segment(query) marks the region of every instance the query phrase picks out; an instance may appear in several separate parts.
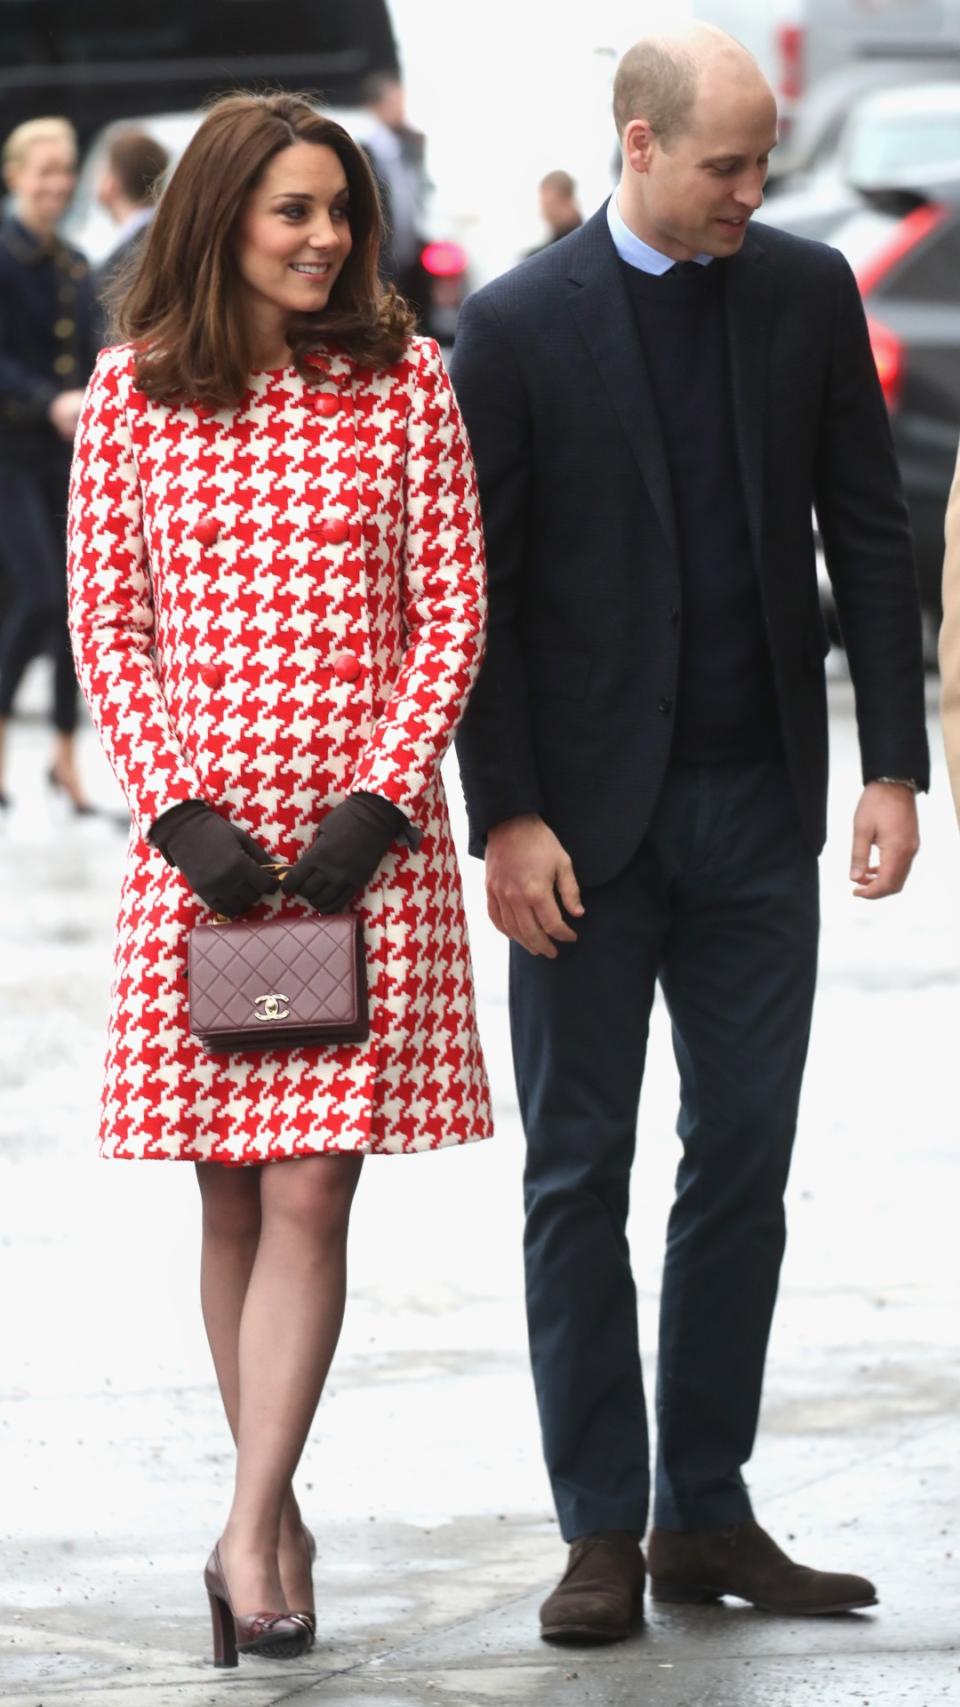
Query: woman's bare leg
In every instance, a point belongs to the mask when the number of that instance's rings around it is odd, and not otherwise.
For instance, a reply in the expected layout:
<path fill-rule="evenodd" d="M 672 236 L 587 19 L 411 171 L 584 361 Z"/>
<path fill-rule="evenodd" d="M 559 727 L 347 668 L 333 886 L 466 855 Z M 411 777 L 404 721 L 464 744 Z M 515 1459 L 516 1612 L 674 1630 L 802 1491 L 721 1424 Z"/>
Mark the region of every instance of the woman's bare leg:
<path fill-rule="evenodd" d="M 89 804 L 88 796 L 81 782 L 78 768 L 75 737 L 71 733 L 55 730 L 51 767 L 51 771 L 67 792 L 69 798 L 75 806 L 82 807 Z"/>
<path fill-rule="evenodd" d="M 260 1167 L 233 1168 L 213 1163 L 200 1163 L 196 1167 L 202 1202 L 201 1304 L 205 1326 L 228 1424 L 236 1442 L 239 1417 L 239 1337 L 243 1308 L 260 1238 Z M 313 1598 L 310 1562 L 299 1508 L 291 1487 L 284 1505 L 279 1552 L 280 1572 L 287 1602 L 292 1610 L 313 1611 Z"/>
<path fill-rule="evenodd" d="M 222 1538 L 221 1555 L 236 1608 L 242 1613 L 282 1609 L 286 1605 L 277 1556 L 282 1527 L 288 1537 L 290 1487 L 339 1337 L 346 1295 L 346 1241 L 350 1210 L 363 1158 L 333 1156 L 303 1158 L 258 1168 L 260 1227 L 239 1321 L 237 1380 L 237 1477 L 233 1506 Z M 229 1311 L 216 1306 L 211 1314 L 228 1326 Z"/>
<path fill-rule="evenodd" d="M 201 1302 L 203 1317 L 226 1415 L 233 1435 L 236 1440 L 239 1405 L 238 1344 L 242 1311 L 260 1237 L 260 1167 L 233 1168 L 214 1163 L 197 1164 L 197 1174 L 202 1202 Z"/>

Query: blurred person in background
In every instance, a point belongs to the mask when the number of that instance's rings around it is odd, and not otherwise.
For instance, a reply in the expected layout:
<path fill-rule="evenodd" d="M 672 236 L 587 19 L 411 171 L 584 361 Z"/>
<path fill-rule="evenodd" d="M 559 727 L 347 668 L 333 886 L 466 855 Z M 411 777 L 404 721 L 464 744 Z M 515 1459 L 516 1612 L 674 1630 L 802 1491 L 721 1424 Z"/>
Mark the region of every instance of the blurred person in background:
<path fill-rule="evenodd" d="M 539 187 L 540 214 L 549 232 L 548 243 L 553 243 L 580 227 L 583 222 L 582 213 L 577 201 L 575 180 L 567 171 L 557 169 L 547 173 L 541 181 Z"/>
<path fill-rule="evenodd" d="M 423 246 L 424 203 L 428 184 L 425 165 L 426 137 L 407 123 L 405 90 L 399 80 L 388 74 L 380 74 L 367 80 L 364 89 L 365 103 L 375 122 L 363 144 L 378 182 L 385 223 L 385 236 L 381 264 L 384 281 L 392 282 L 419 319 L 423 316 L 426 284 L 420 259 Z"/>
<path fill-rule="evenodd" d="M 826 834 L 827 761 L 826 634 L 819 606 L 811 516 L 815 504 L 854 683 L 864 785 L 854 815 L 850 877 L 855 897 L 874 901 L 902 889 L 918 846 L 915 792 L 929 785 L 920 616 L 906 506 L 857 282 L 839 251 L 749 223 L 760 204 L 778 119 L 773 94 L 751 56 L 724 33 L 703 27 L 637 43 L 617 68 L 614 109 L 624 157 L 618 191 L 582 228 L 467 299 L 459 324 L 451 370 L 476 457 L 489 563 L 490 646 L 458 740 L 474 853 L 485 856 L 489 916 L 511 940 L 510 1008 L 519 1099 L 527 1138 L 525 1250 L 530 1341 L 545 1453 L 568 1558 L 566 1575 L 541 1609 L 541 1634 L 551 1641 L 618 1641 L 642 1619 L 651 1466 L 626 1220 L 649 1016 L 658 979 L 669 1011 L 680 1078 L 680 1166 L 668 1230 L 658 1342 L 657 1451 L 648 1560 L 655 1598 L 696 1604 L 731 1594 L 785 1615 L 843 1612 L 875 1603 L 871 1581 L 795 1565 L 755 1520 L 743 1471 L 752 1454 L 785 1235 L 784 1201 L 815 992 L 819 921 L 818 856 Z"/>
<path fill-rule="evenodd" d="M 470 449 L 435 342 L 411 336 L 410 312 L 379 280 L 380 206 L 367 158 L 346 132 L 297 95 L 235 95 L 213 105 L 173 173 L 150 229 L 136 280 L 119 311 L 120 345 L 101 354 L 79 424 L 70 506 L 71 623 L 84 693 L 135 820 L 120 908 L 101 1129 L 103 1156 L 195 1163 L 202 1201 L 201 1304 L 227 1418 L 238 1447 L 231 1514 L 206 1569 L 217 1664 L 235 1664 L 238 1651 L 282 1658 L 302 1653 L 314 1636 L 311 1543 L 291 1485 L 337 1343 L 345 1302 L 347 1225 L 364 1155 L 439 1150 L 490 1136 L 489 1098 L 477 1031 L 460 882 L 439 767 L 481 660 L 485 612 L 482 536 Z M 187 937 L 212 909 L 235 918 L 260 901 L 282 918 L 356 908 L 364 924 L 371 1031 L 365 1042 L 208 1055 L 189 1028 Z"/>
<path fill-rule="evenodd" d="M 169 160 L 164 146 L 146 132 L 131 128 L 119 131 L 109 138 L 104 165 L 96 187 L 96 199 L 109 214 L 117 227 L 114 247 L 97 272 L 96 287 L 101 303 L 106 304 L 118 281 L 129 278 L 140 255 L 149 225 L 154 215 L 156 200 Z"/>
<path fill-rule="evenodd" d="M 23 124 L 8 137 L 2 155 L 4 177 L 11 199 L 0 227 L 0 555 L 9 599 L 0 635 L 0 805 L 10 806 L 5 784 L 8 728 L 17 692 L 28 665 L 45 650 L 53 654 L 53 742 L 48 784 L 64 795 L 77 815 L 93 812 L 78 773 L 75 744 L 79 699 L 67 625 L 65 530 L 70 456 L 85 385 L 99 348 L 97 312 L 89 267 L 84 256 L 58 238 L 57 227 L 69 203 L 75 186 L 77 151 L 74 128 L 62 118 L 42 118 Z"/>
<path fill-rule="evenodd" d="M 946 520 L 946 548 L 943 577 L 943 619 L 939 647 L 941 685 L 942 727 L 951 785 L 957 812 L 960 820 L 960 456 L 949 496 Z"/>

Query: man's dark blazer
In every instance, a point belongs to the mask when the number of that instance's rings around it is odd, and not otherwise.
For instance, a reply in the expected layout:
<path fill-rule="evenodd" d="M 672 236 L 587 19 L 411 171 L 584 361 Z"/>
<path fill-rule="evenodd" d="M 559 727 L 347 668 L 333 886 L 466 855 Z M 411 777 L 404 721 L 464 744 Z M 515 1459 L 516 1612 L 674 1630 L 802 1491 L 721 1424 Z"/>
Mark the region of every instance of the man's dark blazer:
<path fill-rule="evenodd" d="M 462 310 L 450 369 L 477 462 L 488 554 L 490 619 L 487 656 L 457 740 L 474 853 L 482 854 L 488 828 L 519 813 L 541 813 L 571 855 L 580 883 L 600 884 L 627 864 L 650 823 L 669 758 L 683 617 L 673 498 L 660 425 L 619 261 L 601 208 L 582 228 L 475 293 Z M 844 257 L 824 245 L 754 225 L 738 255 L 723 262 L 732 377 L 731 415 L 780 709 L 787 762 L 806 838 L 817 851 L 825 838 L 827 764 L 826 635 L 819 605 L 811 511 L 815 503 L 855 688 L 864 777 L 909 776 L 929 785 L 920 620 L 907 511 L 857 285 Z"/>
<path fill-rule="evenodd" d="M 110 252 L 97 271 L 95 277 L 96 294 L 102 306 L 101 311 L 105 321 L 109 295 L 120 279 L 131 282 L 136 272 L 137 260 L 143 250 L 149 230 L 149 224 L 142 225 Z"/>

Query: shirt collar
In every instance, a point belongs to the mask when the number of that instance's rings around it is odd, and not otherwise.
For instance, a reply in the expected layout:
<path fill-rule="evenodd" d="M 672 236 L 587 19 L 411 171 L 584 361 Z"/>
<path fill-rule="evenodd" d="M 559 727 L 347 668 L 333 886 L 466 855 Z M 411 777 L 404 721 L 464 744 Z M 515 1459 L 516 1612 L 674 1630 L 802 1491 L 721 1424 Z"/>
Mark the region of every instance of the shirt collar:
<path fill-rule="evenodd" d="M 674 260 L 648 244 L 627 226 L 620 213 L 615 192 L 610 196 L 607 206 L 607 221 L 613 242 L 619 256 L 625 263 L 646 273 L 658 276 L 665 274 L 675 265 Z M 707 266 L 715 258 L 705 253 L 697 253 L 693 259 L 702 266 Z"/>
<path fill-rule="evenodd" d="M 116 249 L 128 241 L 149 224 L 154 216 L 155 209 L 151 205 L 135 209 L 120 223 L 115 232 L 113 248 Z"/>

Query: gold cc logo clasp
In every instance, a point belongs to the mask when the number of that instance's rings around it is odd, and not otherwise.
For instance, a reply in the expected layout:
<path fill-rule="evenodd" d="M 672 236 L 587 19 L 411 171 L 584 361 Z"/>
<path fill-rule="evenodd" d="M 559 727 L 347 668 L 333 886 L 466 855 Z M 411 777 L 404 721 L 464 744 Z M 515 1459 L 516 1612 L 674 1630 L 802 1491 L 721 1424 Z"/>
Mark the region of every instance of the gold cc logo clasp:
<path fill-rule="evenodd" d="M 256 1018 L 261 1021 L 270 1021 L 283 1020 L 290 1017 L 288 1004 L 289 998 L 281 993 L 270 993 L 255 997 Z"/>

